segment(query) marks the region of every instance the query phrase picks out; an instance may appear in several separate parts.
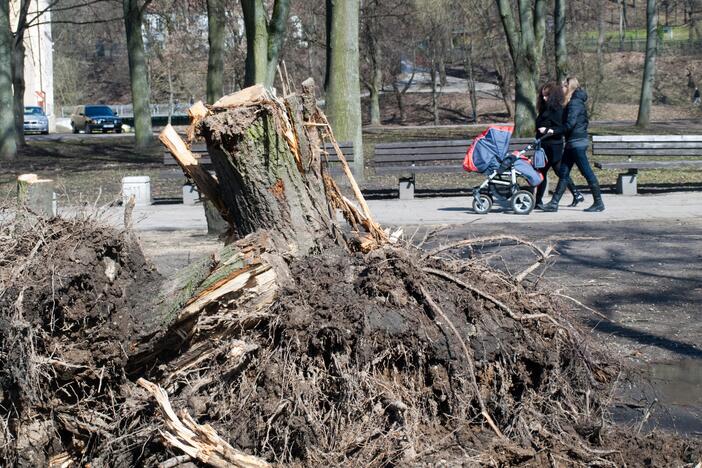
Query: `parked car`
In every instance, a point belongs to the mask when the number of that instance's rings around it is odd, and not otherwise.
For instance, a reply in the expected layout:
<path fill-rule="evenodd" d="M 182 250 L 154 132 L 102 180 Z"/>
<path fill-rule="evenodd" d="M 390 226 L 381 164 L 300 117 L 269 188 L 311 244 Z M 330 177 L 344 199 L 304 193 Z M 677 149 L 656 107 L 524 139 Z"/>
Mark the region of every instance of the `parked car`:
<path fill-rule="evenodd" d="M 116 133 L 122 133 L 122 121 L 109 106 L 103 105 L 85 105 L 76 107 L 70 117 L 73 133 L 78 133 L 82 130 L 87 134 L 97 130 L 102 132 L 113 131 Z"/>
<path fill-rule="evenodd" d="M 49 134 L 49 121 L 42 108 L 38 106 L 28 106 L 24 108 L 24 118 L 23 127 L 25 133 L 34 132 L 45 134 Z"/>

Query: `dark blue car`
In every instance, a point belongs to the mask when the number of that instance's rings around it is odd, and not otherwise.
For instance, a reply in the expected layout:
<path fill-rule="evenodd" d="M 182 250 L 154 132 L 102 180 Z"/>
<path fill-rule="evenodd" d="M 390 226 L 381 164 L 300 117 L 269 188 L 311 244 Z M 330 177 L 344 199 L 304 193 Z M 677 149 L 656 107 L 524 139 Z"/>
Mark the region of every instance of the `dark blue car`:
<path fill-rule="evenodd" d="M 103 105 L 86 105 L 76 107 L 71 115 L 71 124 L 73 133 L 79 133 L 82 129 L 86 134 L 96 131 L 121 133 L 122 131 L 122 121 L 109 106 Z"/>

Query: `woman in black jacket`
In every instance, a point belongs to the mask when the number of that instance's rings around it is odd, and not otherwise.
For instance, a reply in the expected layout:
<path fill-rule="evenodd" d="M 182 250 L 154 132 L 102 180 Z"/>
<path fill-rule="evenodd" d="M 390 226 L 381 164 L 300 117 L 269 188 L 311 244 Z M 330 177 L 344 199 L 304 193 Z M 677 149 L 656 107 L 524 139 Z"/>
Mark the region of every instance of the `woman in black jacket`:
<path fill-rule="evenodd" d="M 605 207 L 602 198 L 598 181 L 587 159 L 587 148 L 589 144 L 588 129 L 589 121 L 586 108 L 587 94 L 579 85 L 577 78 L 568 77 L 564 87 L 566 105 L 563 124 L 566 144 L 557 187 L 551 202 L 544 206 L 544 211 L 550 211 L 554 212 L 558 210 L 558 204 L 567 186 L 569 175 L 573 165 L 576 165 L 586 180 L 593 195 L 594 201 L 593 205 L 583 211 L 590 212 L 604 211 Z"/>
<path fill-rule="evenodd" d="M 543 209 L 543 197 L 547 187 L 548 175 L 548 169 L 552 167 L 557 176 L 560 172 L 561 163 L 564 150 L 563 133 L 564 129 L 563 122 L 563 110 L 564 96 L 562 86 L 555 81 L 551 81 L 541 87 L 537 104 L 538 115 L 536 121 L 537 132 L 536 137 L 542 139 L 541 145 L 547 157 L 547 162 L 545 167 L 539 170 L 543 176 L 543 180 L 536 190 L 536 208 Z M 567 182 L 567 187 L 573 196 L 573 202 L 568 206 L 575 207 L 579 203 L 584 201 L 584 197 L 577 190 L 569 176 Z"/>

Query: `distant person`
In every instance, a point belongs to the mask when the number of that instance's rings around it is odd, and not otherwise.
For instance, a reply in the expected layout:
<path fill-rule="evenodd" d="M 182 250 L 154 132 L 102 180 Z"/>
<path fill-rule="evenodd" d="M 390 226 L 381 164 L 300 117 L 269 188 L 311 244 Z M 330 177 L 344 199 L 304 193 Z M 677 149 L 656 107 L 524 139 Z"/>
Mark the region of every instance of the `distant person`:
<path fill-rule="evenodd" d="M 537 104 L 538 115 L 536 119 L 537 133 L 535 138 L 542 138 L 541 145 L 547 157 L 546 166 L 539 170 L 543 176 L 543 180 L 536 190 L 536 208 L 543 209 L 543 197 L 546 191 L 549 167 L 558 175 L 560 171 L 564 148 L 564 128 L 563 123 L 564 101 L 565 97 L 561 85 L 552 80 L 541 87 Z M 583 195 L 578 192 L 571 178 L 567 177 L 567 187 L 573 196 L 573 201 L 569 206 L 574 207 L 584 200 Z"/>
<path fill-rule="evenodd" d="M 575 164 L 586 179 L 594 199 L 593 205 L 585 209 L 586 212 L 599 212 L 605 210 L 598 181 L 587 159 L 587 148 L 589 144 L 588 126 L 589 122 L 586 105 L 587 93 L 580 86 L 576 77 L 568 77 L 563 87 L 566 105 L 563 122 L 565 138 L 565 149 L 559 175 L 559 181 L 551 201 L 542 210 L 552 212 L 558 211 L 558 204 L 567 187 L 569 174 Z"/>
<path fill-rule="evenodd" d="M 700 105 L 701 101 L 700 92 L 698 88 L 696 86 L 693 93 L 692 101 L 693 105 L 697 106 Z"/>

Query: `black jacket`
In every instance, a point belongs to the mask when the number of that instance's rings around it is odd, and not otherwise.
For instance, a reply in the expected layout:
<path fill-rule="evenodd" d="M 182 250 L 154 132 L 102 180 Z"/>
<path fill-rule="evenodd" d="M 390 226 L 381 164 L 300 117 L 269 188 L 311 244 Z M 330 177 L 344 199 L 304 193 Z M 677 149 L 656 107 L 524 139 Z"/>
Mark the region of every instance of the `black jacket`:
<path fill-rule="evenodd" d="M 583 89 L 579 88 L 573 94 L 564 112 L 564 130 L 566 143 L 576 140 L 587 140 L 588 136 L 588 127 L 589 121 L 587 113 L 586 102 L 588 98 L 587 94 Z"/>
<path fill-rule="evenodd" d="M 563 116 L 564 111 L 562 107 L 554 108 L 547 107 L 536 117 L 537 138 L 544 136 L 538 132 L 539 128 L 544 127 L 548 129 L 552 129 L 555 132 L 543 140 L 542 146 L 550 146 L 556 144 L 562 144 L 562 138 L 564 133 Z"/>

